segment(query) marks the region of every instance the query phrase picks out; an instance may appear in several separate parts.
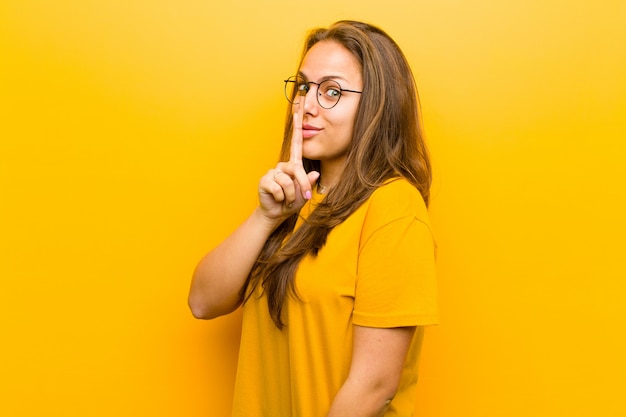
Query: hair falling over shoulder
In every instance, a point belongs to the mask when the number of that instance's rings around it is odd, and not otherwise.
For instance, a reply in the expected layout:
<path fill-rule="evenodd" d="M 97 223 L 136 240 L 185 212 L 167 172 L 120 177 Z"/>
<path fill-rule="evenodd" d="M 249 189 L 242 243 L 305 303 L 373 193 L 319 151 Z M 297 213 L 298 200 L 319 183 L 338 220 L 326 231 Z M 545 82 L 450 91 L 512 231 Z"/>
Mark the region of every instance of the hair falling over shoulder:
<path fill-rule="evenodd" d="M 366 201 L 377 187 L 392 177 L 404 177 L 419 190 L 427 205 L 431 180 L 431 166 L 422 131 L 418 94 L 413 75 L 404 55 L 396 43 L 381 29 L 365 23 L 353 21 L 339 21 L 327 28 L 314 29 L 306 39 L 300 62 L 312 46 L 321 41 L 336 41 L 355 56 L 360 65 L 363 78 L 363 92 L 355 120 L 352 139 L 342 175 L 338 182 L 298 229 L 294 231 L 298 214 L 294 215 L 281 224 L 267 241 L 250 273 L 241 293 L 244 303 L 259 284 L 265 293 L 271 318 L 279 330 L 284 327 L 282 311 L 286 296 L 297 296 L 294 278 L 299 263 L 307 255 L 315 256 L 325 243 L 329 232 L 346 219 Z M 292 128 L 291 107 L 288 107 L 280 160 L 288 161 Z M 319 170 L 319 161 L 303 160 L 306 171 Z"/>

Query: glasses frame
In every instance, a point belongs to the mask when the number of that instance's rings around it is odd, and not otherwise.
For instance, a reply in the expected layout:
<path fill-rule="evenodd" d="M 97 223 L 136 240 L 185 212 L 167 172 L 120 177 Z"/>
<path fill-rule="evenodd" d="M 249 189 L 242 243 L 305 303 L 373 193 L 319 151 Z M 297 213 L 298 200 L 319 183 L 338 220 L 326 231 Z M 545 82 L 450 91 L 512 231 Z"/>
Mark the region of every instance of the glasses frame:
<path fill-rule="evenodd" d="M 340 84 L 336 81 L 329 79 L 323 81 L 319 83 L 312 81 L 306 81 L 303 77 L 299 76 L 292 76 L 285 80 L 284 79 L 285 84 L 284 91 L 285 96 L 290 104 L 299 104 L 291 100 L 293 99 L 288 94 L 288 87 L 289 83 L 299 83 L 299 80 L 302 80 L 302 84 L 305 84 L 307 87 L 306 91 L 299 91 L 295 94 L 294 98 L 299 95 L 300 96 L 306 96 L 311 89 L 310 85 L 313 84 L 317 86 L 316 93 L 316 99 L 321 108 L 326 109 L 332 109 L 339 103 L 340 99 L 344 92 L 346 92 L 362 94 L 362 91 L 347 89 L 342 88 Z M 338 86 L 340 93 L 339 97 L 335 103 L 331 107 L 326 107 L 320 102 L 319 97 L 322 95 L 318 92 L 321 85 L 322 84 L 329 81 L 334 82 Z"/>

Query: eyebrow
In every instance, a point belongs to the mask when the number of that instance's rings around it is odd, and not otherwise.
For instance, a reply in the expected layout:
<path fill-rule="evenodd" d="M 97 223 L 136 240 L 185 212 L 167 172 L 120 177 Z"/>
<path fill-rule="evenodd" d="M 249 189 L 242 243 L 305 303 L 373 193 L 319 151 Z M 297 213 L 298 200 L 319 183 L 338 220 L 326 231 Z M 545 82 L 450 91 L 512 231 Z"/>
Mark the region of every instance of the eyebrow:
<path fill-rule="evenodd" d="M 342 76 L 336 75 L 327 75 L 318 80 L 319 84 L 320 83 L 327 80 L 335 80 L 337 79 L 342 80 L 348 83 L 349 84 L 348 80 Z M 309 80 L 309 78 L 301 71 L 299 71 L 298 75 L 303 77 L 304 79 Z"/>

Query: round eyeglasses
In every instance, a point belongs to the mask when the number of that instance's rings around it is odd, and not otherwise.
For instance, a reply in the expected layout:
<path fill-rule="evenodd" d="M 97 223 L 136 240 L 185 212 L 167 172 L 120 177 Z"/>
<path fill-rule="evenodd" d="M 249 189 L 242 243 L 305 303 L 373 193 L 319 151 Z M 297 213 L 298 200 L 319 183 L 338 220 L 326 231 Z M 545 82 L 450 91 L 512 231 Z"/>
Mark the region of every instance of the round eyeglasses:
<path fill-rule="evenodd" d="M 285 95 L 288 101 L 293 104 L 299 104 L 299 97 L 304 96 L 308 93 L 311 88 L 311 84 L 317 85 L 317 92 L 316 97 L 320 106 L 325 109 L 331 109 L 336 105 L 344 92 L 359 93 L 360 95 L 363 91 L 359 91 L 344 89 L 334 80 L 325 80 L 320 83 L 318 83 L 311 81 L 307 81 L 303 78 L 299 76 L 292 76 L 285 80 Z"/>

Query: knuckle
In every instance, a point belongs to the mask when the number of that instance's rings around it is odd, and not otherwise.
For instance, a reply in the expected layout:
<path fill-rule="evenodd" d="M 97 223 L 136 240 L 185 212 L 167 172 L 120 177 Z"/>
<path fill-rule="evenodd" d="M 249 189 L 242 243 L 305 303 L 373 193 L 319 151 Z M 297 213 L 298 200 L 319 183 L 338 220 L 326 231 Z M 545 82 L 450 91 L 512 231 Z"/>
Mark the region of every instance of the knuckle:
<path fill-rule="evenodd" d="M 275 183 L 270 186 L 270 192 L 275 195 L 280 194 L 282 194 L 282 188 L 279 184 Z"/>
<path fill-rule="evenodd" d="M 272 188 L 271 192 L 274 197 L 275 200 L 278 201 L 283 201 L 285 197 L 283 190 L 281 186 L 277 184 L 275 184 Z"/>

